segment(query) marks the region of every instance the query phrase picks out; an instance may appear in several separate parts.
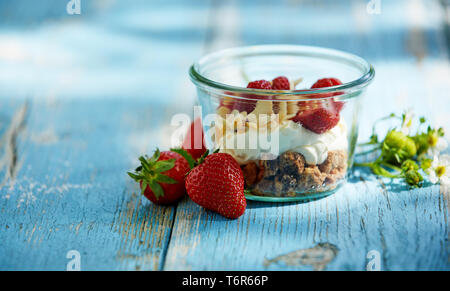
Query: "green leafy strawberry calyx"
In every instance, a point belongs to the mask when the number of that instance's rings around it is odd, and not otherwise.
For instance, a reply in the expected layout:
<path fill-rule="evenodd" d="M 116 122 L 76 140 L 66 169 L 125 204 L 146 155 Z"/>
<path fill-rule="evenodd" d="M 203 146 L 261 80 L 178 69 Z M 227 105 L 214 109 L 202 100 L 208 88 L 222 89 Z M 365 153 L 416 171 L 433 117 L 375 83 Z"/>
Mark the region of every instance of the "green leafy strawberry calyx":
<path fill-rule="evenodd" d="M 206 158 L 210 153 L 209 149 L 208 151 L 207 149 L 204 154 L 199 158 L 196 160 L 186 151 L 183 149 L 173 148 L 169 150 L 176 153 L 177 153 L 184 157 L 187 161 L 191 170 L 197 166 L 203 163 Z M 218 153 L 220 149 L 216 149 L 213 153 Z"/>
<path fill-rule="evenodd" d="M 195 167 L 196 162 L 195 160 L 186 150 L 178 148 L 173 148 L 169 150 L 176 153 L 177 153 L 183 157 L 188 163 L 190 169 L 192 169 L 194 167 Z"/>
<path fill-rule="evenodd" d="M 148 186 L 152 190 L 154 194 L 157 199 L 164 196 L 164 191 L 160 184 L 160 183 L 169 184 L 175 184 L 179 182 L 174 179 L 162 173 L 172 169 L 175 165 L 176 159 L 159 160 L 160 156 L 160 150 L 157 148 L 152 157 L 144 156 L 138 157 L 141 165 L 136 168 L 134 173 L 128 171 L 128 174 L 132 179 L 141 184 L 141 190 L 143 195 Z"/>

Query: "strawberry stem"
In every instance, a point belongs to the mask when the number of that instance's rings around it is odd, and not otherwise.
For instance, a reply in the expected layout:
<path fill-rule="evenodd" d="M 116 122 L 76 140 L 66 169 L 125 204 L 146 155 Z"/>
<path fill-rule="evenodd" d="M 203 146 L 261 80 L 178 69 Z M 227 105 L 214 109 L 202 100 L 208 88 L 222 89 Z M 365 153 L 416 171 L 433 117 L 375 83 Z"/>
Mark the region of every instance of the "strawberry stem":
<path fill-rule="evenodd" d="M 196 166 L 196 162 L 192 156 L 188 152 L 183 149 L 172 148 L 174 149 L 170 149 L 170 151 L 180 154 L 183 158 L 185 158 L 189 165 L 190 170 L 191 169 Z"/>
<path fill-rule="evenodd" d="M 142 195 L 149 186 L 157 199 L 164 196 L 164 191 L 160 184 L 160 183 L 169 184 L 175 184 L 179 182 L 166 175 L 161 174 L 171 169 L 175 166 L 176 159 L 163 160 L 159 161 L 160 155 L 159 149 L 156 149 L 155 152 L 151 158 L 144 156 L 139 157 L 139 161 L 141 162 L 141 166 L 137 167 L 134 173 L 128 171 L 128 174 L 132 179 L 141 184 Z"/>

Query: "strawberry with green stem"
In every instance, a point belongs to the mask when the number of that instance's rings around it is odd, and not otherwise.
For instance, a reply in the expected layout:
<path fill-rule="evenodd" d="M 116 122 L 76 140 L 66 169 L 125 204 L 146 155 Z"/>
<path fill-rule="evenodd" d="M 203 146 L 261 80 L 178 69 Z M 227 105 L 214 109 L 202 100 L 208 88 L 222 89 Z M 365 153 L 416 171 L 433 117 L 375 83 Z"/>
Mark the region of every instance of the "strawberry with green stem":
<path fill-rule="evenodd" d="M 134 180 L 139 183 L 142 191 L 142 194 L 151 201 L 156 204 L 166 205 L 174 203 L 181 199 L 186 193 L 184 181 L 186 175 L 190 169 L 190 164 L 187 159 L 178 153 L 171 151 L 160 152 L 157 148 L 154 154 L 151 158 L 142 155 L 139 159 L 141 165 L 137 167 L 134 173 L 128 172 L 128 175 Z"/>

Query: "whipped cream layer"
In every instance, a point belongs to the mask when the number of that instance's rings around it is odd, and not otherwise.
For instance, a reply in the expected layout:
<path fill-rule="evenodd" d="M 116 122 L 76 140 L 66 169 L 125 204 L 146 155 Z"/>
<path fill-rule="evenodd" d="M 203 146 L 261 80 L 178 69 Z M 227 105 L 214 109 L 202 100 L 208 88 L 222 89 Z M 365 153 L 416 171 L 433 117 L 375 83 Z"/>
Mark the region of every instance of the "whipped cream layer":
<path fill-rule="evenodd" d="M 315 133 L 303 127 L 301 124 L 289 120 L 280 124 L 277 128 L 273 129 L 268 135 L 270 139 L 278 134 L 279 138 L 279 154 L 289 151 L 297 152 L 303 155 L 307 163 L 311 165 L 315 165 L 322 164 L 327 159 L 329 151 L 340 150 L 348 150 L 347 126 L 342 119 L 335 127 L 324 133 L 320 134 Z M 231 148 L 221 147 L 220 152 L 231 154 L 240 164 L 245 164 L 252 161 L 266 159 L 268 151 L 264 151 L 258 148 Z M 220 144 L 224 145 L 236 144 L 237 140 L 244 138 L 247 142 L 250 136 L 254 136 L 258 134 L 258 130 L 254 128 L 250 128 L 245 132 L 237 133 L 226 135 Z M 244 137 L 239 135 L 246 135 Z"/>

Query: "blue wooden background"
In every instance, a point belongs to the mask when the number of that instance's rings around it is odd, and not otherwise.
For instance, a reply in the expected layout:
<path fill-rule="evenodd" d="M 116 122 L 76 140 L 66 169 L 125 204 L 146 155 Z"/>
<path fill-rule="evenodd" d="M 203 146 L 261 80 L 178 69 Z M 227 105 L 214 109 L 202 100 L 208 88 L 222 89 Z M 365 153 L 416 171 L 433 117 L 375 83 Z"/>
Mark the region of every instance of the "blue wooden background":
<path fill-rule="evenodd" d="M 397 182 L 376 178 L 365 170 L 357 170 L 350 181 L 335 195 L 312 203 L 272 204 L 249 202 L 244 217 L 231 221 L 201 208 L 187 199 L 172 207 L 156 206 L 140 196 L 138 187 L 126 175 L 126 171 L 135 167 L 137 155 L 151 152 L 155 146 L 170 147 L 170 119 L 174 113 L 190 113 L 196 95 L 187 75 L 189 65 L 205 53 L 222 48 L 240 45 L 279 43 L 325 46 L 352 52 L 369 60 L 376 68 L 377 76 L 366 97 L 360 123 L 360 140 L 367 140 L 374 119 L 412 107 L 418 115 L 428 115 L 434 124 L 450 127 L 450 82 L 448 16 L 447 1 L 427 0 L 381 0 L 381 14 L 369 14 L 366 8 L 368 0 L 207 1 L 81 0 L 81 15 L 67 15 L 64 0 L 0 0 L 0 270 L 66 270 L 68 251 L 75 250 L 81 253 L 81 270 L 366 270 L 369 251 L 379 252 L 382 270 L 450 270 L 449 215 L 450 195 L 434 185 L 412 191 Z"/>

